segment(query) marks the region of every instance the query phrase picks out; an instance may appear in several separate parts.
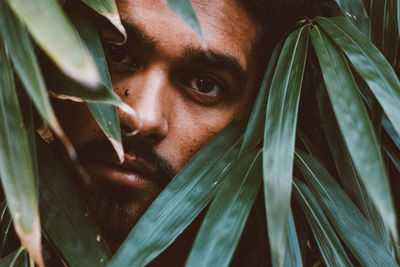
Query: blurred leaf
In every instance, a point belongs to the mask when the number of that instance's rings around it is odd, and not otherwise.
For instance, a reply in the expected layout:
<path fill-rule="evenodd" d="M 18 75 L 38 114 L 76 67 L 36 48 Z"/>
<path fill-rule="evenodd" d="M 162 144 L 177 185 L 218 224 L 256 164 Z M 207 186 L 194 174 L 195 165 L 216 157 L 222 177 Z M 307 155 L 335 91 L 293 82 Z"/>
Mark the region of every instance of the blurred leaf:
<path fill-rule="evenodd" d="M 344 15 L 350 19 L 365 35 L 368 39 L 370 35 L 370 23 L 368 15 L 366 9 L 362 0 L 336 0 L 337 3 L 341 9 Z"/>
<path fill-rule="evenodd" d="M 125 241 L 116 253 L 108 266 L 145 266 L 168 246 L 197 216 L 214 196 L 219 184 L 226 174 L 234 158 L 237 154 L 238 144 L 238 139 L 243 131 L 234 124 L 231 124 L 218 134 L 191 159 L 181 170 L 156 199 L 132 230 Z"/>
<path fill-rule="evenodd" d="M 71 11 L 71 18 L 77 29 L 89 52 L 94 59 L 100 74 L 100 77 L 102 84 L 106 85 L 108 90 L 112 92 L 111 79 L 107 68 L 107 64 L 100 39 L 96 28 L 94 24 L 94 19 L 92 14 L 81 8 L 75 8 L 73 13 Z M 96 120 L 98 124 L 112 144 L 121 162 L 123 161 L 124 155 L 119 121 L 118 112 L 116 107 L 108 104 L 94 103 L 88 103 L 88 106 L 93 116 Z"/>
<path fill-rule="evenodd" d="M 210 207 L 198 233 L 190 254 L 185 266 L 194 266 L 198 267 L 203 266 L 228 266 L 231 260 L 240 238 L 244 227 L 262 181 L 262 170 L 261 151 L 257 152 L 246 151 L 242 156 L 233 161 L 232 166 L 222 183 Z"/>
<path fill-rule="evenodd" d="M 40 207 L 42 226 L 47 237 L 50 238 L 70 266 L 84 267 L 85 266 L 105 266 L 111 255 L 107 245 L 101 235 L 97 227 L 90 218 L 83 202 L 81 201 L 78 190 L 64 168 L 58 160 L 56 154 L 42 140 L 38 138 L 38 157 L 40 176 Z"/>
<path fill-rule="evenodd" d="M 308 187 L 303 183 L 298 180 L 294 179 L 294 194 L 300 204 L 312 230 L 319 248 L 327 266 L 354 266 L 348 257 L 340 241 L 331 225 L 325 215 L 317 200 Z"/>
<path fill-rule="evenodd" d="M 319 162 L 303 152 L 297 150 L 295 161 L 301 172 L 306 180 L 319 203 L 340 237 L 361 265 L 362 266 L 398 266 L 395 260 L 373 229 L 355 205 L 351 200 Z"/>
<path fill-rule="evenodd" d="M 35 186 L 34 170 L 28 139 L 19 105 L 15 87 L 13 74 L 10 65 L 6 48 L 0 36 L 0 130 L 0 168 L 0 174 L 3 187 L 6 196 L 9 209 L 13 217 L 15 229 L 23 244 L 35 260 L 39 266 L 43 266 L 43 261 L 41 251 L 41 241 L 40 226 L 38 210 L 38 204 Z"/>
<path fill-rule="evenodd" d="M 123 37 L 123 41 L 126 41 L 127 37 L 127 35 L 125 29 L 121 23 L 120 17 L 117 8 L 116 4 L 114 0 L 81 0 L 94 10 L 109 20 L 122 35 Z"/>
<path fill-rule="evenodd" d="M 274 266 L 282 266 L 284 259 L 287 239 L 288 221 L 290 205 L 292 176 L 296 126 L 300 91 L 302 84 L 307 52 L 309 33 L 309 24 L 301 28 L 290 35 L 286 41 L 283 47 L 272 82 L 269 94 L 266 115 L 266 122 L 264 136 L 263 171 L 264 175 L 264 188 L 268 231 L 272 260 Z"/>
<path fill-rule="evenodd" d="M 343 186 L 344 190 L 360 209 L 363 214 L 390 251 L 393 251 L 393 246 L 390 234 L 381 217 L 376 209 L 362 184 L 354 166 L 350 155 L 344 141 L 339 127 L 333 113 L 325 87 L 318 89 L 317 94 L 318 104 L 325 133 L 335 164 L 341 183 Z"/>
<path fill-rule="evenodd" d="M 302 267 L 303 265 L 302 261 L 302 257 L 298 240 L 297 234 L 293 217 L 292 211 L 291 209 L 289 214 L 288 233 L 288 237 L 287 246 L 285 252 L 284 266 L 287 267 Z"/>
<path fill-rule="evenodd" d="M 273 71 L 274 71 L 278 60 L 278 56 L 282 48 L 283 42 L 282 39 L 275 47 L 270 58 L 267 69 L 266 71 L 253 107 L 251 115 L 249 120 L 241 147 L 240 152 L 241 153 L 245 150 L 254 148 L 262 141 L 263 135 L 263 130 L 265 127 L 265 117 L 267 98 L 269 88 L 271 84 Z"/>
<path fill-rule="evenodd" d="M 40 69 L 29 37 L 21 23 L 10 10 L 5 1 L 0 1 L 0 31 L 7 46 L 12 48 L 9 52 L 14 66 L 26 90 L 29 94 L 42 118 L 44 118 L 52 128 L 59 128 L 59 126 L 49 100 L 46 87 L 44 83 Z M 58 129 L 59 132 L 62 129 Z"/>
<path fill-rule="evenodd" d="M 193 29 L 195 33 L 199 36 L 202 41 L 203 37 L 201 27 L 197 17 L 190 0 L 166 0 L 166 2 L 171 9 L 191 28 Z"/>
<path fill-rule="evenodd" d="M 92 60 L 86 51 L 79 37 L 63 12 L 58 2 L 54 0 L 6 0 L 11 8 L 28 29 L 30 33 L 41 47 L 60 68 L 65 73 L 76 80 L 90 87 L 95 87 L 99 82 L 99 78 L 98 73 Z"/>
<path fill-rule="evenodd" d="M 390 184 L 387 176 L 380 151 L 380 147 L 376 139 L 373 128 L 353 77 L 350 69 L 343 55 L 319 28 L 315 27 L 311 31 L 311 37 L 314 49 L 320 62 L 322 73 L 335 115 L 349 152 L 362 181 L 374 204 L 395 235 L 397 235 L 396 228 L 396 223 L 394 207 L 391 196 Z"/>
<path fill-rule="evenodd" d="M 23 267 L 25 262 L 25 257 L 24 248 L 21 246 L 19 249 L 11 253 L 5 257 L 0 259 L 0 267 Z"/>
<path fill-rule="evenodd" d="M 371 3 L 370 15 L 371 19 L 371 40 L 382 53 L 393 67 L 396 59 L 397 49 L 399 38 L 398 38 L 397 15 L 397 0 L 372 0 Z"/>
<path fill-rule="evenodd" d="M 1 240 L 0 247 L 0 257 L 3 257 L 4 255 L 5 246 L 7 239 L 9 235 L 9 231 L 12 223 L 12 219 L 8 210 L 6 200 L 4 200 L 1 205 L 0 226 L 0 242 Z"/>
<path fill-rule="evenodd" d="M 400 83 L 393 69 L 389 63 L 375 46 L 359 32 L 354 25 L 344 18 L 337 17 L 328 19 L 319 17 L 316 20 L 347 56 L 353 65 L 354 68 L 358 73 L 367 83 L 382 107 L 391 122 L 398 133 L 400 133 Z"/>

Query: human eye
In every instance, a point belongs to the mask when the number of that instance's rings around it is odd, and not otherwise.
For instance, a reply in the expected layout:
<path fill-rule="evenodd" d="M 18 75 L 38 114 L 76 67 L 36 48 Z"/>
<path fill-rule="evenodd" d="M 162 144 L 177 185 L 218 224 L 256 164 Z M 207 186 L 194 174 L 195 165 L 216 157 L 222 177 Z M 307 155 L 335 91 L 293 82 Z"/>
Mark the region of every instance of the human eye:
<path fill-rule="evenodd" d="M 118 73 L 131 72 L 136 72 L 140 67 L 138 60 L 136 60 L 125 45 L 121 45 L 111 42 L 107 42 L 104 48 L 105 55 L 108 65 L 110 72 Z"/>
<path fill-rule="evenodd" d="M 223 83 L 216 78 L 209 75 L 199 74 L 186 78 L 184 83 L 185 87 L 185 92 L 192 98 L 197 102 L 201 103 L 199 104 L 210 105 L 216 104 L 221 100 L 224 89 Z"/>

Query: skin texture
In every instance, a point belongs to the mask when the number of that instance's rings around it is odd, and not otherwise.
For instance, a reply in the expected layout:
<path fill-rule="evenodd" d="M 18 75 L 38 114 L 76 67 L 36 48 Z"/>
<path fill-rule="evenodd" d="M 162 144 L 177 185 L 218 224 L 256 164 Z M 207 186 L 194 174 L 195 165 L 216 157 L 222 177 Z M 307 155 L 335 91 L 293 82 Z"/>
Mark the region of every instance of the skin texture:
<path fill-rule="evenodd" d="M 115 44 L 119 39 L 118 34 L 107 27 L 101 27 L 101 34 L 112 80 L 114 91 L 139 114 L 142 125 L 139 134 L 132 136 L 127 136 L 140 125 L 139 119 L 131 117 L 121 111 L 119 113 L 126 159 L 129 164 L 120 166 L 115 162 L 115 154 L 84 104 L 67 101 L 55 101 L 55 107 L 64 129 L 77 149 L 83 165 L 92 178 L 92 183 L 82 186 L 83 194 L 113 251 L 119 246 L 131 228 L 174 175 L 187 163 L 194 154 L 225 126 L 233 120 L 246 120 L 249 115 L 256 91 L 256 73 L 252 48 L 257 32 L 257 27 L 242 8 L 228 0 L 192 1 L 203 31 L 205 42 L 202 44 L 196 34 L 171 11 L 164 1 L 154 0 L 117 1 L 121 18 L 127 29 L 128 41 L 123 46 Z"/>

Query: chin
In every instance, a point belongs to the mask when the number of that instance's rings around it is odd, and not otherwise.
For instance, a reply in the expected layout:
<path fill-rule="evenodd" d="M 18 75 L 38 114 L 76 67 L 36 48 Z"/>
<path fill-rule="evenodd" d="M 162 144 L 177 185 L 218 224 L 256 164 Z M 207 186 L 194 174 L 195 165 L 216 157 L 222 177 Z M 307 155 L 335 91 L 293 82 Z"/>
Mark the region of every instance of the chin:
<path fill-rule="evenodd" d="M 126 238 L 128 234 L 157 196 L 164 188 L 156 184 L 151 184 L 146 187 L 141 187 L 137 188 L 98 179 L 93 178 L 93 183 L 87 186 L 82 186 L 83 195 L 92 216 L 95 220 L 100 229 L 112 252 L 114 253 Z"/>

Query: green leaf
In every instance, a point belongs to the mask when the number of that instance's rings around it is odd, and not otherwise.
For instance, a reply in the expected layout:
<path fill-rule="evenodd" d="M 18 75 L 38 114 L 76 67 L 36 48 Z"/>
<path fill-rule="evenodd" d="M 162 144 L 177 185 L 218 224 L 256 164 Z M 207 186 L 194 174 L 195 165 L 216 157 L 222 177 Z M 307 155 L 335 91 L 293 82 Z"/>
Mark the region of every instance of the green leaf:
<path fill-rule="evenodd" d="M 185 266 L 194 266 L 198 267 L 203 266 L 229 266 L 230 262 L 240 238 L 251 208 L 258 192 L 262 179 L 262 170 L 261 151 L 257 152 L 259 153 L 246 151 L 242 156 L 233 161 L 232 167 L 222 183 L 210 207 L 199 231 L 188 259 Z"/>
<path fill-rule="evenodd" d="M 124 39 L 124 41 L 126 40 L 127 36 L 125 29 L 121 23 L 120 17 L 117 8 L 116 4 L 114 0 L 81 0 L 98 13 L 108 19 L 122 35 Z"/>
<path fill-rule="evenodd" d="M 203 37 L 201 27 L 195 12 L 191 3 L 190 0 L 166 0 L 167 4 L 189 27 L 193 29 L 195 33 L 199 36 L 202 41 Z"/>
<path fill-rule="evenodd" d="M 319 162 L 303 152 L 297 151 L 295 161 L 296 163 L 322 208 L 342 240 L 358 261 L 363 266 L 398 266 L 395 260 L 383 243 L 355 205 L 347 195 Z"/>
<path fill-rule="evenodd" d="M 115 255 L 108 266 L 145 266 L 168 246 L 195 218 L 214 196 L 220 182 L 227 172 L 232 161 L 237 154 L 238 144 L 238 139 L 242 131 L 233 123 L 218 134 L 191 159 L 181 170 L 156 199 L 132 230 L 125 241 Z"/>
<path fill-rule="evenodd" d="M 58 249 L 69 266 L 75 266 L 79 267 L 90 266 L 105 266 L 107 262 L 111 257 L 109 249 L 97 227 L 90 218 L 84 204 L 81 200 L 77 188 L 58 159 L 56 154 L 42 140 L 38 138 L 38 157 L 40 176 L 40 210 L 42 226 L 46 235 Z"/>
<path fill-rule="evenodd" d="M 318 17 L 316 20 L 346 55 L 351 62 L 354 68 L 358 73 L 367 83 L 382 107 L 391 122 L 398 133 L 400 133 L 400 83 L 392 67 L 379 50 L 367 39 L 360 33 L 354 25 L 344 18 L 339 17 L 330 19 Z"/>
<path fill-rule="evenodd" d="M 5 257 L 0 259 L 0 267 L 23 267 L 25 263 L 25 257 L 24 248 L 21 246 L 19 249 L 11 253 Z"/>
<path fill-rule="evenodd" d="M 301 267 L 303 266 L 299 243 L 295 226 L 292 210 L 290 210 L 289 216 L 288 231 L 288 235 L 287 246 L 285 252 L 284 266 L 287 267 Z"/>
<path fill-rule="evenodd" d="M 389 231 L 387 227 L 383 222 L 382 218 L 376 209 L 362 184 L 354 166 L 353 162 L 344 141 L 339 127 L 333 113 L 325 87 L 319 89 L 317 93 L 318 104 L 325 133 L 341 183 L 345 191 L 358 207 L 390 251 L 393 251 L 393 246 Z"/>
<path fill-rule="evenodd" d="M 399 41 L 398 35 L 397 16 L 397 0 L 372 0 L 371 3 L 370 15 L 371 19 L 371 40 L 382 53 L 393 67 L 396 59 L 398 41 Z"/>
<path fill-rule="evenodd" d="M 3 257 L 5 249 L 6 242 L 9 236 L 9 231 L 12 223 L 12 219 L 8 210 L 6 200 L 4 200 L 1 205 L 0 225 L 0 257 Z"/>
<path fill-rule="evenodd" d="M 49 100 L 46 87 L 44 83 L 40 69 L 30 40 L 28 35 L 20 21 L 14 15 L 7 5 L 5 1 L 0 1 L 0 31 L 7 46 L 12 48 L 9 52 L 14 66 L 26 90 L 29 94 L 42 118 L 44 118 L 52 128 L 59 128 L 59 126 Z"/>
<path fill-rule="evenodd" d="M 304 212 L 311 228 L 321 253 L 327 266 L 354 266 L 348 257 L 340 241 L 315 197 L 307 186 L 303 183 L 295 179 L 294 180 L 294 194 Z"/>
<path fill-rule="evenodd" d="M 267 69 L 262 81 L 259 92 L 256 98 L 249 121 L 245 132 L 243 141 L 241 146 L 240 153 L 245 150 L 254 148 L 262 141 L 263 135 L 263 130 L 265 127 L 265 116 L 267 99 L 268 91 L 270 87 L 272 79 L 273 72 L 276 66 L 278 60 L 278 56 L 282 48 L 283 42 L 284 41 L 280 41 L 275 47 L 270 58 Z"/>
<path fill-rule="evenodd" d="M 40 226 L 38 210 L 38 204 L 35 185 L 35 174 L 28 139 L 19 105 L 12 72 L 6 48 L 1 37 L 0 38 L 0 139 L 0 174 L 3 187 L 7 200 L 8 206 L 14 220 L 14 225 L 17 233 L 25 247 L 40 266 L 44 266 L 41 251 L 41 241 Z"/>
<path fill-rule="evenodd" d="M 396 221 L 396 217 L 392 200 L 389 181 L 387 176 L 380 151 L 380 147 L 376 139 L 373 128 L 353 77 L 350 69 L 343 55 L 319 28 L 314 27 L 311 32 L 311 37 L 314 49 L 319 60 L 323 76 L 335 115 L 349 152 L 362 181 L 373 202 L 386 223 L 397 237 Z"/>
<path fill-rule="evenodd" d="M 306 59 L 309 34 L 309 26 L 307 25 L 301 28 L 290 35 L 284 45 L 277 66 L 272 82 L 269 94 L 266 115 L 266 122 L 264 136 L 263 171 L 264 175 L 264 188 L 267 219 L 267 223 L 272 260 L 274 266 L 282 266 L 284 259 L 287 236 L 291 191 L 295 136 L 299 99 Z"/>
<path fill-rule="evenodd" d="M 94 59 L 100 74 L 101 83 L 105 85 L 109 91 L 112 91 L 111 79 L 107 68 L 107 64 L 101 42 L 100 38 L 94 23 L 93 14 L 81 8 L 82 9 L 75 9 L 71 14 L 71 18 L 77 29 L 89 52 Z M 94 103 L 88 103 L 88 106 L 93 116 L 104 133 L 110 141 L 118 155 L 121 162 L 123 161 L 124 155 L 119 121 L 118 112 L 116 107 L 108 104 Z"/>
<path fill-rule="evenodd" d="M 11 8 L 28 29 L 30 33 L 39 45 L 60 68 L 65 73 L 76 80 L 91 87 L 95 87 L 99 82 L 99 78 L 98 73 L 92 60 L 86 51 L 79 37 L 63 12 L 58 2 L 54 0 L 37 0 L 33 1 L 27 0 L 6 0 Z"/>
<path fill-rule="evenodd" d="M 370 23 L 366 9 L 362 0 L 336 0 L 337 3 L 341 9 L 344 15 L 350 19 L 365 35 L 365 36 L 369 38 L 370 32 Z"/>

